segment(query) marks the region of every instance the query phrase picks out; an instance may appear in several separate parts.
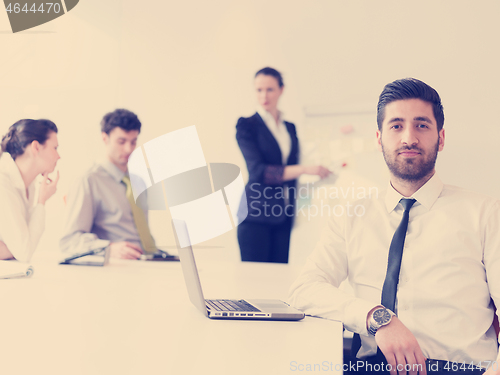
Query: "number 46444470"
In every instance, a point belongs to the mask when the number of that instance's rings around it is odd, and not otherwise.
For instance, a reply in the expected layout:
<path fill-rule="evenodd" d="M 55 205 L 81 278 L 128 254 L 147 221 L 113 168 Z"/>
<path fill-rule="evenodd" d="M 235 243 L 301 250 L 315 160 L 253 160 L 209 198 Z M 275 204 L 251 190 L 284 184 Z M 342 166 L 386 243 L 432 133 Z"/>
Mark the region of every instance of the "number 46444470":
<path fill-rule="evenodd" d="M 58 13 L 61 11 L 61 7 L 59 3 L 41 3 L 38 7 L 38 9 L 34 3 L 30 7 L 28 3 L 8 3 L 6 10 L 9 13 L 20 13 L 22 12 L 26 13 L 31 12 L 35 13 L 37 12 L 44 13 L 44 12 L 51 13 L 49 12 Z"/>

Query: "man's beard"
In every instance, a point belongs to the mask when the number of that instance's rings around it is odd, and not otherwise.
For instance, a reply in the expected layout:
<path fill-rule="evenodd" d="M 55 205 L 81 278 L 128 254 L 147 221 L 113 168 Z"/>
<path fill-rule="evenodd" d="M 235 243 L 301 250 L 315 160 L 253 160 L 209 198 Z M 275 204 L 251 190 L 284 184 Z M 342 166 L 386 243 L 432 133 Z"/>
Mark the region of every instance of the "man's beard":
<path fill-rule="evenodd" d="M 406 146 L 396 150 L 393 157 L 386 152 L 382 144 L 383 155 L 386 163 L 391 173 L 398 178 L 410 182 L 420 181 L 431 173 L 434 169 L 437 157 L 439 146 L 439 137 L 435 148 L 432 153 L 428 155 L 421 149 L 415 146 L 412 147 Z M 416 158 L 404 158 L 397 160 L 397 157 L 399 153 L 407 150 L 414 150 L 420 152 L 423 157 L 421 161 Z"/>

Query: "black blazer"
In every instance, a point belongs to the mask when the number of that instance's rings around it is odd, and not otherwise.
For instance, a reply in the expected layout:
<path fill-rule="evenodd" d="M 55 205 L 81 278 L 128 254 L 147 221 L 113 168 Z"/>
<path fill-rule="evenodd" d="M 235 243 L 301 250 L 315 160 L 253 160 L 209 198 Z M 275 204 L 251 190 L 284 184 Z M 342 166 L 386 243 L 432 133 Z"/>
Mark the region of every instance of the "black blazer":
<path fill-rule="evenodd" d="M 286 164 L 282 164 L 282 155 L 279 145 L 259 114 L 255 113 L 252 117 L 239 119 L 236 126 L 236 139 L 245 159 L 249 173 L 249 180 L 245 188 L 247 201 L 248 213 L 246 220 L 253 222 L 276 224 L 284 222 L 287 216 L 293 217 L 295 213 L 296 180 L 283 182 L 283 173 L 286 165 L 294 165 L 299 163 L 299 145 L 294 123 L 284 122 L 291 137 L 291 151 Z M 287 185 L 290 193 L 289 202 L 286 208 L 284 194 Z M 240 217 L 244 202 L 243 199 L 240 206 Z"/>

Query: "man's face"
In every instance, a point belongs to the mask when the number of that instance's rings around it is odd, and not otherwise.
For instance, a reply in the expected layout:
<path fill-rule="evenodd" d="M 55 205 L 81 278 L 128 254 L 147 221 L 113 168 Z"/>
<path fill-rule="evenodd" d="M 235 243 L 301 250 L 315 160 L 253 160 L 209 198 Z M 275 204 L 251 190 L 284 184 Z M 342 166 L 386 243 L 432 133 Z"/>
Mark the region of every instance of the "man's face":
<path fill-rule="evenodd" d="M 434 173 L 434 168 L 437 156 L 437 152 L 442 150 L 444 146 L 444 128 L 438 133 L 436 122 L 431 104 L 419 99 L 408 99 L 391 102 L 385 108 L 385 116 L 382 126 L 382 131 L 377 131 L 377 138 L 379 149 L 382 153 L 392 175 L 406 181 L 419 181 Z"/>
<path fill-rule="evenodd" d="M 134 150 L 136 146 L 139 131 L 137 130 L 126 131 L 116 126 L 114 129 L 110 131 L 109 135 L 103 132 L 102 135 L 106 148 L 106 152 L 109 160 L 122 170 L 126 170 L 129 157 Z"/>

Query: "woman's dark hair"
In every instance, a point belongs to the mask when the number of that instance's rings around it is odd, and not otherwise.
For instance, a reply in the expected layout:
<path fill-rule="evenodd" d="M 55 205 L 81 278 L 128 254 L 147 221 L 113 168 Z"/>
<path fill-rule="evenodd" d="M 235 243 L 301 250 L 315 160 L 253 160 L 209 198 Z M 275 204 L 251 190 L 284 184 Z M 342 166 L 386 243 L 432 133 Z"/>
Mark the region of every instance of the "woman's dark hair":
<path fill-rule="evenodd" d="M 51 132 L 57 133 L 58 130 L 56 125 L 52 121 L 44 119 L 35 120 L 29 119 L 23 119 L 18 121 L 10 127 L 8 133 L 2 137 L 0 155 L 4 152 L 8 152 L 14 160 L 24 153 L 26 147 L 36 140 L 41 144 L 44 144 L 49 137 Z"/>
<path fill-rule="evenodd" d="M 141 131 L 141 123 L 138 118 L 136 114 L 128 110 L 124 109 L 117 109 L 114 111 L 106 114 L 103 118 L 101 122 L 101 131 L 109 135 L 109 134 L 114 128 L 119 127 L 127 132 L 134 130 Z"/>
<path fill-rule="evenodd" d="M 254 78 L 261 74 L 264 75 L 266 75 L 274 77 L 277 81 L 280 88 L 284 86 L 282 76 L 280 72 L 279 72 L 275 69 L 268 67 L 266 67 L 260 70 L 256 73 Z"/>

